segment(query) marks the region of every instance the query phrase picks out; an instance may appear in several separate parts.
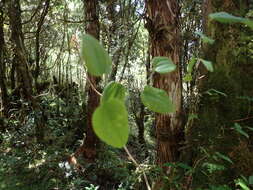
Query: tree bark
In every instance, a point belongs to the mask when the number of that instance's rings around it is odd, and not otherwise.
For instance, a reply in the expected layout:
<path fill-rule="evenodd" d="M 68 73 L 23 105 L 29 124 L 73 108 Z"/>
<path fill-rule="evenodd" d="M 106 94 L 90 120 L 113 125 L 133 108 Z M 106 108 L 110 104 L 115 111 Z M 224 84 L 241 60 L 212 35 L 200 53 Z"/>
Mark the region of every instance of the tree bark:
<path fill-rule="evenodd" d="M 88 84 L 88 91 L 87 112 L 87 118 L 86 133 L 86 137 L 83 144 L 83 156 L 91 161 L 94 161 L 96 157 L 97 153 L 97 149 L 99 141 L 93 130 L 92 125 L 92 117 L 93 113 L 98 106 L 99 104 L 100 98 L 98 94 L 93 90 L 90 84 Z M 87 33 L 91 35 L 97 39 L 99 39 L 99 30 L 100 32 L 99 25 L 98 4 L 98 0 L 84 0 L 85 12 L 86 25 L 85 29 Z M 87 74 L 88 79 L 91 84 L 96 88 L 98 87 L 98 84 L 101 79 L 100 77 L 96 77 L 89 74 Z"/>
<path fill-rule="evenodd" d="M 149 32 L 150 38 L 150 46 L 151 44 L 150 52 L 152 57 L 159 56 L 165 56 L 171 58 L 173 62 L 177 65 L 177 69 L 173 72 L 168 74 L 162 75 L 156 73 L 153 79 L 153 83 L 155 87 L 165 90 L 171 98 L 173 103 L 175 107 L 175 112 L 171 114 L 156 114 L 155 118 L 157 138 L 157 162 L 162 168 L 165 163 L 178 161 L 180 153 L 178 148 L 180 147 L 179 143 L 182 139 L 183 133 L 183 129 L 181 125 L 181 110 L 182 88 L 180 72 L 179 55 L 179 45 L 180 41 L 179 32 L 179 5 L 177 0 L 146 0 L 147 15 L 146 26 Z"/>
<path fill-rule="evenodd" d="M 22 93 L 25 99 L 30 100 L 32 100 L 33 89 L 32 88 L 32 81 L 28 67 L 27 62 L 27 57 L 25 48 L 24 43 L 24 38 L 22 30 L 21 13 L 20 5 L 20 1 L 18 0 L 9 0 L 8 3 L 8 14 L 10 19 L 11 39 L 13 43 L 13 48 L 15 56 L 17 61 L 16 70 L 17 75 L 21 75 L 18 77 L 18 81 L 19 85 L 17 85 L 22 87 Z"/>
<path fill-rule="evenodd" d="M 40 143 L 44 141 L 44 131 L 45 127 L 44 114 L 43 109 L 41 109 L 39 104 L 36 101 L 33 96 L 33 91 L 32 80 L 30 72 L 28 66 L 27 56 L 24 43 L 24 36 L 22 31 L 21 12 L 20 4 L 20 0 L 9 0 L 7 6 L 8 4 L 8 13 L 10 25 L 11 33 L 11 38 L 13 45 L 14 56 L 16 75 L 17 73 L 18 84 L 18 88 L 22 88 L 21 94 L 25 100 L 26 100 L 31 103 L 31 108 L 38 114 L 35 114 L 36 132 L 37 139 Z"/>
<path fill-rule="evenodd" d="M 37 25 L 35 45 L 36 60 L 35 61 L 35 68 L 34 77 L 35 81 L 36 89 L 38 89 L 37 79 L 38 79 L 40 72 L 40 35 L 42 27 L 44 23 L 45 18 L 48 13 L 48 12 L 50 5 L 50 0 L 45 0 L 44 5 L 45 3 L 41 16 Z"/>
<path fill-rule="evenodd" d="M 4 10 L 3 12 L 4 4 L 6 2 L 2 1 L 0 4 L 0 74 L 0 83 L 1 97 L 1 101 L 3 108 L 3 113 L 6 117 L 7 116 L 8 110 L 8 104 L 9 104 L 8 100 L 8 96 L 6 84 L 5 61 L 4 59 L 5 55 L 5 47 L 4 30 Z"/>

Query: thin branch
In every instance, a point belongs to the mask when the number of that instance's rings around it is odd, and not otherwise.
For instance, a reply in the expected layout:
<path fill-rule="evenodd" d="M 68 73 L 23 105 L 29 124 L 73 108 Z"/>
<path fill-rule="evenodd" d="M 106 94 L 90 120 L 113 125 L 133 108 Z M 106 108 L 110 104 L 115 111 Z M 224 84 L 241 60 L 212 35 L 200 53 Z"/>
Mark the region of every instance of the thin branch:
<path fill-rule="evenodd" d="M 32 20 L 39 11 L 42 4 L 42 0 L 41 0 L 37 7 L 36 8 L 33 14 L 30 18 L 29 20 L 23 22 L 22 24 L 27 24 L 32 21 Z M 23 11 L 24 11 L 24 10 L 23 9 Z M 30 11 L 30 10 L 29 9 L 29 11 Z"/>
<path fill-rule="evenodd" d="M 253 119 L 253 116 L 249 116 L 251 117 L 248 117 L 240 119 L 233 120 L 233 122 L 238 122 L 247 120 L 252 119 Z"/>
<path fill-rule="evenodd" d="M 130 160 L 132 160 L 132 161 L 137 168 L 140 167 L 136 160 L 135 160 L 125 145 L 124 148 L 124 149 L 128 156 L 129 156 Z M 148 181 L 147 177 L 145 173 L 145 171 L 141 171 L 143 172 L 144 180 L 146 184 L 147 189 L 150 190 L 151 190 L 151 188 Z"/>
<path fill-rule="evenodd" d="M 87 72 L 86 73 L 87 78 L 86 76 L 86 78 L 92 89 L 100 96 L 102 96 L 102 94 L 98 91 L 90 80 Z"/>

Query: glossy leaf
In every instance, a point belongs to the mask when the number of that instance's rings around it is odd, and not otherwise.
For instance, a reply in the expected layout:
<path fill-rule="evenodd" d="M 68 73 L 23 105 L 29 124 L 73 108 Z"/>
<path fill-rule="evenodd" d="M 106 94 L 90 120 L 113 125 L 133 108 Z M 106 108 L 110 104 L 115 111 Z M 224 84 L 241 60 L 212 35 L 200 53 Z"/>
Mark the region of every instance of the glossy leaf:
<path fill-rule="evenodd" d="M 84 61 L 89 73 L 95 76 L 102 76 L 102 75 L 110 72 L 111 68 L 111 60 L 108 54 L 99 42 L 99 41 L 90 35 L 87 34 L 83 36 L 82 41 L 81 52 L 81 56 Z"/>
<path fill-rule="evenodd" d="M 152 66 L 155 67 L 156 67 L 157 64 L 162 61 L 165 61 L 169 58 L 165 57 L 159 56 L 161 57 L 154 57 L 151 61 Z"/>
<path fill-rule="evenodd" d="M 212 62 L 202 59 L 199 59 L 206 68 L 208 71 L 213 72 L 214 70 L 212 63 Z"/>
<path fill-rule="evenodd" d="M 153 66 L 155 71 L 161 74 L 165 74 L 173 71 L 176 69 L 176 65 L 172 62 L 172 60 L 166 57 L 156 57 L 152 60 L 152 64 Z"/>
<path fill-rule="evenodd" d="M 164 114 L 173 112 L 174 111 L 174 107 L 172 103 L 170 98 L 164 90 L 156 88 L 150 86 L 146 86 L 144 89 L 144 90 L 141 95 L 141 99 L 144 105 L 152 111 Z"/>
<path fill-rule="evenodd" d="M 212 44 L 216 41 L 211 38 L 207 36 L 201 32 L 194 32 L 198 35 L 199 35 L 203 43 L 204 43 Z"/>
<path fill-rule="evenodd" d="M 92 122 L 94 131 L 99 138 L 106 143 L 114 147 L 118 148 L 122 148 L 127 142 L 129 134 L 128 118 L 128 114 L 125 106 L 123 102 L 122 102 L 117 99 L 110 99 L 99 106 L 95 111 L 92 118 Z"/>
<path fill-rule="evenodd" d="M 109 100 L 113 99 L 117 99 L 123 102 L 124 102 L 125 98 L 125 94 L 126 90 L 124 86 L 118 83 L 114 82 L 110 82 L 105 88 L 102 95 L 101 102 L 102 103 L 103 103 Z"/>

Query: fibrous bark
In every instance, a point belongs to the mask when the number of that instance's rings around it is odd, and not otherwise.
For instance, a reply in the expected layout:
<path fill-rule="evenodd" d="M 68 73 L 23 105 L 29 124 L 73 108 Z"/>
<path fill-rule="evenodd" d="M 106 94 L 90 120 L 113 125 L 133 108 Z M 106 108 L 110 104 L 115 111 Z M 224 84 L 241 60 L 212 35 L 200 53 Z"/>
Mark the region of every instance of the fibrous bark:
<path fill-rule="evenodd" d="M 179 6 L 177 0 L 146 0 L 147 13 L 146 26 L 149 32 L 150 38 L 150 46 L 151 44 L 150 52 L 152 57 L 159 56 L 165 56 L 171 58 L 173 62 L 177 65 L 177 69 L 173 72 L 168 74 L 162 75 L 156 73 L 153 79 L 153 83 L 155 87 L 165 90 L 171 98 L 173 103 L 175 107 L 175 112 L 171 114 L 156 114 L 155 121 L 156 125 L 157 141 L 157 161 L 160 166 L 163 166 L 164 163 L 173 162 L 177 161 L 179 157 L 179 143 L 182 139 L 181 112 L 181 106 L 182 92 L 180 71 L 179 60 L 179 45 L 180 41 L 179 36 Z"/>

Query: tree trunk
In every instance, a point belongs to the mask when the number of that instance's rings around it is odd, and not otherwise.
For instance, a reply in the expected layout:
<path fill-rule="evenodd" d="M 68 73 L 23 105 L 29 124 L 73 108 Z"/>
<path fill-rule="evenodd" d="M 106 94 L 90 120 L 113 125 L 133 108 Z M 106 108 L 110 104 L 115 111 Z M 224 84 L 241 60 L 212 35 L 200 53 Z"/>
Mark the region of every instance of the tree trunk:
<path fill-rule="evenodd" d="M 155 121 L 156 119 L 157 147 L 157 161 L 160 166 L 163 166 L 164 163 L 173 162 L 177 161 L 179 157 L 179 143 L 182 139 L 182 135 L 183 133 L 181 123 L 181 100 L 182 92 L 179 59 L 179 31 L 178 27 L 179 17 L 179 6 L 177 0 L 146 0 L 147 14 L 147 19 L 146 28 L 148 29 L 150 37 L 150 46 L 151 44 L 150 52 L 152 57 L 159 56 L 163 56 L 170 57 L 177 66 L 176 71 L 165 75 L 161 75 L 157 73 L 154 75 L 153 82 L 155 87 L 165 90 L 172 99 L 172 101 L 175 107 L 175 112 L 171 114 L 156 114 Z"/>
<path fill-rule="evenodd" d="M 18 0 L 9 0 L 8 3 L 8 14 L 10 19 L 11 39 L 14 45 L 13 50 L 14 48 L 14 52 L 17 62 L 16 69 L 16 73 L 21 76 L 19 77 L 18 78 L 19 86 L 23 87 L 22 88 L 22 93 L 25 99 L 32 100 L 32 96 L 33 92 L 32 87 L 32 80 L 29 71 L 27 63 L 27 57 L 25 48 L 24 43 L 24 38 L 22 30 L 21 13 L 20 5 L 20 1 Z"/>
<path fill-rule="evenodd" d="M 98 107 L 100 98 L 98 94 L 94 91 L 90 85 L 89 83 L 88 86 L 88 92 L 87 113 L 87 120 L 86 133 L 86 137 L 83 144 L 83 155 L 84 157 L 89 159 L 92 161 L 94 161 L 96 157 L 96 151 L 98 144 L 98 139 L 93 130 L 92 125 L 92 115 L 96 108 Z M 98 0 L 85 0 L 84 3 L 85 6 L 86 32 L 87 33 L 98 39 L 99 39 L 99 27 L 98 4 Z M 96 88 L 98 87 L 98 84 L 101 79 L 100 77 L 96 77 L 89 74 L 87 76 L 90 83 Z"/>
<path fill-rule="evenodd" d="M 37 24 L 36 37 L 35 42 L 35 52 L 36 56 L 35 63 L 35 68 L 34 77 L 36 89 L 38 90 L 38 79 L 40 72 L 40 40 L 40 35 L 42 27 L 44 23 L 45 18 L 48 13 L 49 8 L 50 4 L 50 0 L 46 0 L 44 3 L 44 7 L 40 18 L 38 23 Z"/>
<path fill-rule="evenodd" d="M 3 10 L 4 6 L 4 2 L 0 3 L 0 74 L 1 72 L 0 79 L 0 85 L 1 97 L 1 101 L 3 108 L 3 113 L 6 117 L 7 116 L 8 110 L 8 96 L 6 84 L 6 80 L 5 79 L 6 75 L 4 67 L 5 61 L 4 59 L 5 55 L 5 48 L 4 31 L 4 14 Z"/>
<path fill-rule="evenodd" d="M 17 76 L 18 82 L 18 88 L 22 88 L 21 94 L 25 100 L 29 101 L 31 104 L 32 109 L 36 112 L 38 113 L 35 114 L 36 132 L 37 139 L 40 143 L 44 141 L 44 130 L 45 128 L 44 113 L 40 106 L 33 97 L 33 91 L 32 80 L 28 66 L 27 57 L 27 56 L 24 43 L 24 38 L 22 30 L 21 14 L 20 1 L 18 0 L 9 0 L 8 3 L 8 13 L 10 21 L 11 37 L 11 38 L 13 45 L 15 68 Z"/>

